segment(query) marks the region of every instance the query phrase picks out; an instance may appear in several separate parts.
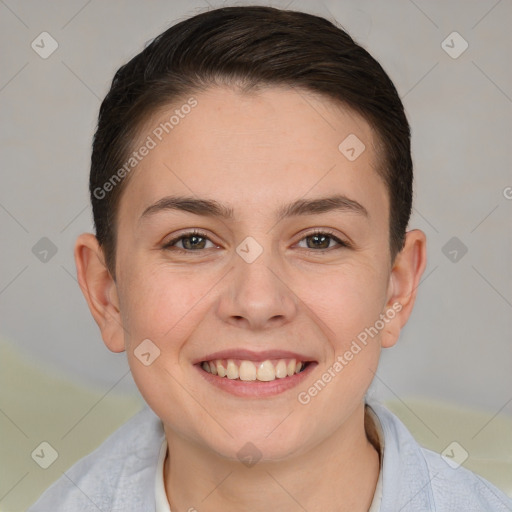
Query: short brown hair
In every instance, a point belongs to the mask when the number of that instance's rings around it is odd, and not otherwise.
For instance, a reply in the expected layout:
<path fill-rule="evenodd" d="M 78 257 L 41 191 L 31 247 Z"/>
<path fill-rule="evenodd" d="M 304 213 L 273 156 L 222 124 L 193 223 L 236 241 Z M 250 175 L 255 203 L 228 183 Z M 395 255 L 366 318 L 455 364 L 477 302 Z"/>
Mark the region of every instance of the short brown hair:
<path fill-rule="evenodd" d="M 303 12 L 283 10 L 265 6 L 237 6 L 210 10 L 191 17 L 171 27 L 151 41 L 144 49 L 116 72 L 109 91 L 101 104 L 97 128 L 93 141 L 89 187 L 97 239 L 104 251 L 107 267 L 115 280 L 116 221 L 119 203 L 127 178 L 99 197 L 98 192 L 124 163 L 133 148 L 142 124 L 157 110 L 189 95 L 216 85 L 235 85 L 245 92 L 269 85 L 297 87 L 318 94 L 347 106 L 362 116 L 372 126 L 378 142 L 378 172 L 386 184 L 390 200 L 389 243 L 392 260 L 402 248 L 412 206 L 413 168 L 410 147 L 410 129 L 401 100 L 391 80 L 378 62 L 343 30 L 324 18 Z"/>

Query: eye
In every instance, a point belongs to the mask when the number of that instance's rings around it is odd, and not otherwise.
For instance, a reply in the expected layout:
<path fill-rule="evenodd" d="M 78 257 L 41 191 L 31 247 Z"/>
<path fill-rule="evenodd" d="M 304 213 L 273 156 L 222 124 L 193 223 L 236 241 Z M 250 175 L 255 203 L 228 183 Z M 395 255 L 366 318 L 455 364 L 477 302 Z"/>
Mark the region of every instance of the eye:
<path fill-rule="evenodd" d="M 307 246 L 306 249 L 315 251 L 316 252 L 327 251 L 325 250 L 331 249 L 330 244 L 331 241 L 335 241 L 339 247 L 350 247 L 350 244 L 341 240 L 328 230 L 315 230 L 302 238 L 299 242 L 306 241 Z M 311 244 L 307 243 L 311 240 Z"/>
<path fill-rule="evenodd" d="M 200 231 L 194 230 L 189 232 L 182 234 L 166 243 L 162 248 L 168 250 L 172 248 L 179 251 L 188 252 L 200 251 L 207 248 L 205 245 L 209 241 L 213 247 L 217 246 L 210 240 L 206 234 Z M 341 240 L 328 230 L 315 230 L 302 238 L 299 242 L 306 241 L 307 246 L 306 249 L 315 252 L 321 252 L 334 248 L 330 246 L 332 241 L 336 242 L 339 247 L 352 247 L 349 243 Z M 182 243 L 182 247 L 176 247 L 177 243 Z"/>
<path fill-rule="evenodd" d="M 162 248 L 165 249 L 169 249 L 173 247 L 178 243 L 182 243 L 182 248 L 178 247 L 177 246 L 177 250 L 185 251 L 189 252 L 198 250 L 205 249 L 205 244 L 207 240 L 214 246 L 216 245 L 207 237 L 205 233 L 195 230 L 190 232 L 185 233 L 171 240 L 165 244 Z"/>

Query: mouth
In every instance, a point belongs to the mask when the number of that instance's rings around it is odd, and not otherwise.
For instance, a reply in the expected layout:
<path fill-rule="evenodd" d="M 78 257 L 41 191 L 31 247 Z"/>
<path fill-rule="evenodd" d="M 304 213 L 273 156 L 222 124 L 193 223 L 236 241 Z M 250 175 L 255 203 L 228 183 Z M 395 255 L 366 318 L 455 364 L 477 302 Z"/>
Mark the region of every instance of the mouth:
<path fill-rule="evenodd" d="M 230 359 L 203 361 L 201 364 L 201 368 L 208 373 L 232 380 L 268 382 L 289 377 L 304 371 L 310 361 L 300 361 L 293 358 L 289 359 L 278 359 L 271 360 L 267 359 L 259 362 L 255 362 L 248 360 Z"/>
<path fill-rule="evenodd" d="M 219 353 L 199 361 L 194 365 L 208 382 L 229 393 L 237 396 L 250 397 L 266 397 L 282 393 L 298 385 L 312 370 L 319 363 L 304 356 L 287 353 L 270 352 L 257 354 L 244 351 L 228 353 Z"/>

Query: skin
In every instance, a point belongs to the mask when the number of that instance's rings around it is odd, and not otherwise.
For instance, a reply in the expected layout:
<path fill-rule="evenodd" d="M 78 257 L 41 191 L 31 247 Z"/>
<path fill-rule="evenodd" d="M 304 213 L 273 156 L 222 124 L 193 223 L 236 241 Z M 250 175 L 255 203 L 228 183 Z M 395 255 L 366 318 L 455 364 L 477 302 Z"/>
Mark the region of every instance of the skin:
<path fill-rule="evenodd" d="M 190 510 L 213 511 L 251 510 L 368 511 L 379 474 L 379 454 L 365 436 L 364 397 L 377 369 L 380 350 L 394 345 L 413 308 L 418 284 L 426 264 L 426 237 L 420 230 L 408 231 L 403 249 L 392 262 L 389 247 L 389 201 L 385 184 L 375 170 L 377 164 L 373 130 L 359 115 L 324 98 L 295 89 L 270 87 L 252 95 L 221 86 L 195 95 L 198 105 L 137 165 L 122 195 L 119 212 L 116 281 L 111 278 L 94 234 L 80 234 L 74 248 L 79 283 L 107 347 L 114 352 L 126 351 L 133 377 L 143 397 L 162 420 L 169 447 L 164 474 L 166 492 L 173 512 Z M 239 398 L 219 389 L 204 380 L 191 362 L 213 351 L 234 348 L 291 350 L 308 355 L 319 363 L 298 387 L 268 398 Z M 305 406 L 297 400 L 297 393 L 308 390 L 365 329 L 373 324 L 395 304 L 402 306 L 391 321 Z M 145 208 L 170 193 L 212 199 L 234 209 L 234 220 L 202 216 L 180 211 L 165 211 L 138 221 Z M 329 197 L 337 192 L 365 206 L 368 216 L 350 211 L 334 211 L 275 220 L 276 209 L 295 200 Z M 355 161 L 349 161 L 338 149 L 339 144 L 353 132 L 367 147 Z M 145 367 L 133 354 L 138 345 L 148 337 L 161 351 L 152 364 Z M 247 236 L 253 237 L 264 250 L 256 260 L 248 264 L 235 250 Z M 204 231 L 209 240 L 200 239 L 200 250 L 191 248 L 190 239 L 177 242 L 174 248 L 162 249 L 163 244 L 194 228 Z M 255 445 L 263 457 L 250 468 L 237 459 L 237 453 L 248 441 Z M 329 237 L 325 244 L 311 239 L 312 229 L 328 228 L 341 240 L 353 244 L 345 248 Z M 177 107 L 155 114 L 148 125 L 154 128 Z"/>

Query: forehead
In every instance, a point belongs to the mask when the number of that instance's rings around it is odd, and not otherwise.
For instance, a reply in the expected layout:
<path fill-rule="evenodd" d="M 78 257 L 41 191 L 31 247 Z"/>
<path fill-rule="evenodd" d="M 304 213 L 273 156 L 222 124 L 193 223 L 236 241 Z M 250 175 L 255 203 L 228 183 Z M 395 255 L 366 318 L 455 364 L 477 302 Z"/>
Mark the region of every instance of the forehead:
<path fill-rule="evenodd" d="M 363 118 L 353 111 L 323 97 L 295 88 L 269 88 L 250 93 L 243 93 L 227 87 L 219 87 L 195 94 L 155 113 L 144 126 L 140 138 L 141 144 L 150 139 L 154 147 L 138 163 L 121 198 L 120 217 L 142 212 L 147 205 L 170 193 L 210 197 L 234 206 L 235 210 L 252 207 L 262 207 L 278 199 L 283 202 L 307 195 L 316 195 L 337 189 L 341 192 L 349 191 L 357 196 L 373 191 L 381 195 L 385 192 L 383 183 L 375 170 L 376 162 L 373 130 Z"/>

